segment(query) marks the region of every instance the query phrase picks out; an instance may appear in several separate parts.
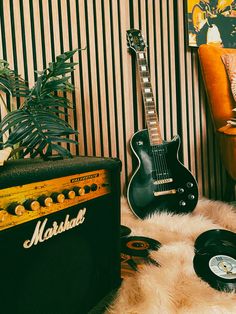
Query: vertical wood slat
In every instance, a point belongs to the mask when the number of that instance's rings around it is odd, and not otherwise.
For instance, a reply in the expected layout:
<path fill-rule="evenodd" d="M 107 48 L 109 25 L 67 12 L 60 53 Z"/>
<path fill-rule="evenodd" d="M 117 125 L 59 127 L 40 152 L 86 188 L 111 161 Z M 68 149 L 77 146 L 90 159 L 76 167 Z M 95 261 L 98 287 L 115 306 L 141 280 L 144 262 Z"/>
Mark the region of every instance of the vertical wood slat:
<path fill-rule="evenodd" d="M 24 26 L 25 28 L 23 31 L 25 35 L 26 53 L 26 58 L 27 62 L 23 61 L 27 64 L 27 76 L 25 73 L 25 76 L 21 75 L 27 79 L 28 79 L 28 83 L 30 87 L 32 87 L 34 83 L 34 71 L 31 69 L 34 69 L 33 51 L 32 44 L 32 38 L 30 20 L 30 11 L 29 2 L 27 1 L 25 1 L 23 7 L 23 11 L 21 14 L 21 18 L 24 22 Z"/>
<path fill-rule="evenodd" d="M 106 91 L 107 95 L 107 110 L 108 132 L 108 144 L 110 148 L 109 156 L 118 156 L 118 150 L 119 152 L 118 145 L 119 143 L 117 139 L 117 125 L 116 120 L 117 118 L 115 112 L 115 97 L 114 78 L 113 80 L 114 75 L 113 60 L 112 54 L 111 31 L 110 5 L 109 1 L 105 1 L 102 4 L 103 9 L 104 29 L 103 38 L 105 51 L 104 51 L 106 58 L 104 61 L 105 69 L 105 74 L 104 87 Z"/>
<path fill-rule="evenodd" d="M 12 68 L 16 68 L 23 77 L 27 77 L 30 86 L 34 85 L 34 70 L 40 70 L 65 50 L 88 47 L 74 56 L 73 60 L 78 63 L 72 78 L 75 85 L 75 93 L 69 96 L 74 105 L 75 110 L 69 112 L 68 122 L 79 130 L 79 150 L 70 144 L 70 149 L 75 154 L 77 150 L 80 155 L 90 155 L 118 157 L 123 161 L 122 182 L 124 190 L 135 167 L 134 159 L 129 146 L 130 139 L 135 131 L 145 127 L 142 97 L 134 66 L 133 57 L 128 53 L 126 45 L 126 30 L 132 27 L 141 29 L 148 46 L 147 52 L 153 90 L 158 109 L 159 118 L 163 135 L 168 141 L 178 132 L 182 141 L 179 153 L 180 160 L 198 179 L 200 195 L 221 199 L 225 182 L 225 173 L 222 167 L 208 110 L 198 62 L 197 50 L 188 49 L 185 36 L 185 14 L 183 1 L 165 0 L 161 1 L 149 0 L 110 1 L 106 0 L 0 0 L 2 11 L 0 33 L 0 57 L 6 57 Z"/>

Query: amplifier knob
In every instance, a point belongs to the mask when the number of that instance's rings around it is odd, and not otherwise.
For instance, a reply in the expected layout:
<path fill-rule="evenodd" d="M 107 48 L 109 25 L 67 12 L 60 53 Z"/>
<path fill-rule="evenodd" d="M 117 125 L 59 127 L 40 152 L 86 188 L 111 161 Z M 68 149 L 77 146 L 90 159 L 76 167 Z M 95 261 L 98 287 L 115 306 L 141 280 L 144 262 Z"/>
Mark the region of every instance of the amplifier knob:
<path fill-rule="evenodd" d="M 96 191 L 98 187 L 97 184 L 92 184 L 91 187 L 91 191 Z"/>
<path fill-rule="evenodd" d="M 6 210 L 0 209 L 0 222 L 4 222 L 8 215 L 8 212 Z"/>
<path fill-rule="evenodd" d="M 49 207 L 53 204 L 53 200 L 52 198 L 45 195 L 43 195 L 39 197 L 38 200 L 41 206 L 44 206 Z"/>
<path fill-rule="evenodd" d="M 25 207 L 22 205 L 18 203 L 13 203 L 8 207 L 8 211 L 12 214 L 19 216 L 23 215 L 25 211 Z"/>
<path fill-rule="evenodd" d="M 85 194 L 85 192 L 84 188 L 78 187 L 74 187 L 73 190 L 74 191 L 76 195 L 81 196 Z"/>
<path fill-rule="evenodd" d="M 30 200 L 26 200 L 24 204 L 25 208 L 29 210 L 35 211 L 40 209 L 40 204 L 37 200 L 29 199 Z"/>
<path fill-rule="evenodd" d="M 84 188 L 85 193 L 89 193 L 91 189 L 88 185 L 85 185 Z"/>
<path fill-rule="evenodd" d="M 62 193 L 58 193 L 54 192 L 56 193 L 52 193 L 51 198 L 52 196 L 53 201 L 59 203 L 63 203 L 65 199 L 65 197 Z"/>
<path fill-rule="evenodd" d="M 65 198 L 70 199 L 74 199 L 76 195 L 76 194 L 74 190 L 64 190 L 62 193 L 64 194 Z"/>

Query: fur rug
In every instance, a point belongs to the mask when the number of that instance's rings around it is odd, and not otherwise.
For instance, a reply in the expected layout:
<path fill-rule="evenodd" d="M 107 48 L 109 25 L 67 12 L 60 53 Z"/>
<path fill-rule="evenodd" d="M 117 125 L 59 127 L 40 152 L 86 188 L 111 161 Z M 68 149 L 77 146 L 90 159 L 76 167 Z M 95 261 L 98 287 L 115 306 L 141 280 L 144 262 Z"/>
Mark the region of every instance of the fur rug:
<path fill-rule="evenodd" d="M 139 272 L 135 272 L 134 276 L 124 279 L 113 303 L 109 307 L 106 312 L 110 314 L 221 314 L 236 314 L 236 293 L 221 292 L 212 288 L 204 281 L 197 276 L 194 270 L 192 261 L 194 256 L 194 243 L 197 237 L 205 231 L 212 229 L 227 229 L 236 233 L 236 212 L 235 207 L 229 205 L 221 202 L 202 199 L 192 213 L 181 215 L 172 214 L 163 212 L 154 215 L 144 220 L 137 219 L 129 209 L 125 200 L 122 200 L 122 218 L 121 223 L 133 229 L 131 235 L 136 235 L 149 237 L 158 240 L 162 245 L 158 251 L 152 251 L 151 257 L 160 263 L 161 267 L 146 264 Z"/>

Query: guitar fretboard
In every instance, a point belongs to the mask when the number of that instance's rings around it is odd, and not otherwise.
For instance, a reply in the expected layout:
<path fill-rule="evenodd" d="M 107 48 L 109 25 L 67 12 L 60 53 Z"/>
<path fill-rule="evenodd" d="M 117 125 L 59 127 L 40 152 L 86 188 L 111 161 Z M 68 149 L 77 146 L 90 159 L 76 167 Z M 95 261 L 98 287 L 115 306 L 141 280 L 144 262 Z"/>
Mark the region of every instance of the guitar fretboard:
<path fill-rule="evenodd" d="M 150 145 L 152 146 L 162 144 L 163 140 L 162 139 L 159 122 L 158 119 L 156 107 L 152 90 L 150 76 L 149 67 L 148 67 L 146 55 L 144 51 L 143 51 L 135 53 L 137 54 L 137 61 L 138 69 L 140 80 L 141 88 L 144 102 L 145 116 L 148 131 L 149 135 Z"/>

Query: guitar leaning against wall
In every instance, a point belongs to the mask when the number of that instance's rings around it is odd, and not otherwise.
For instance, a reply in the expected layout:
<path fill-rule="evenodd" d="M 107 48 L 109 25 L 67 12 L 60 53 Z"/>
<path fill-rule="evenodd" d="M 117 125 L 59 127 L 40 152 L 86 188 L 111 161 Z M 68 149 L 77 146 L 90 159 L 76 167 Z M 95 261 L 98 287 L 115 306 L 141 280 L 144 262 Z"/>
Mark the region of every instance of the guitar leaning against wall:
<path fill-rule="evenodd" d="M 141 88 L 143 97 L 147 129 L 141 130 L 135 133 L 130 141 L 131 148 L 138 161 L 138 166 L 131 179 L 128 185 L 127 194 L 128 203 L 133 213 L 138 217 L 143 219 L 148 215 L 160 210 L 178 213 L 184 213 L 192 211 L 196 206 L 198 199 L 198 189 L 196 181 L 190 172 L 178 159 L 178 152 L 180 144 L 180 139 L 178 135 L 169 142 L 162 139 L 154 98 L 151 85 L 148 63 L 146 58 L 144 41 L 139 30 L 133 29 L 127 32 L 127 44 L 130 49 L 135 52 Z"/>

